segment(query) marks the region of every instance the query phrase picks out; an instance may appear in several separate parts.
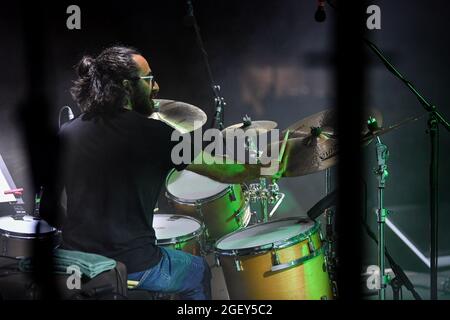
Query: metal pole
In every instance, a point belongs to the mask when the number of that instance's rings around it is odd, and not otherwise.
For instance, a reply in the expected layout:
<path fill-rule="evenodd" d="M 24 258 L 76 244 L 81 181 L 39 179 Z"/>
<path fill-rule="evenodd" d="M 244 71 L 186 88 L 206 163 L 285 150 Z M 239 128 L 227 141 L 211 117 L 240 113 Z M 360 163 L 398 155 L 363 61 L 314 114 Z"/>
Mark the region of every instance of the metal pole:
<path fill-rule="evenodd" d="M 377 161 L 378 167 L 375 171 L 378 177 L 378 205 L 377 214 L 378 236 L 378 260 L 380 281 L 379 296 L 379 300 L 385 300 L 385 292 L 388 280 L 385 274 L 385 224 L 388 211 L 384 207 L 384 191 L 386 180 L 388 176 L 387 166 L 386 164 L 389 154 L 387 146 L 382 143 L 379 137 L 377 137 L 376 150 Z"/>
<path fill-rule="evenodd" d="M 267 187 L 266 178 L 260 178 L 261 204 L 261 210 L 263 222 L 268 222 L 268 198 L 267 191 L 266 193 Z"/>
<path fill-rule="evenodd" d="M 431 142 L 431 153 L 430 176 L 430 234 L 431 238 L 430 245 L 431 246 L 430 251 L 430 300 L 437 300 L 437 277 L 438 273 L 437 269 L 438 265 L 438 167 L 439 145 L 439 133 L 438 122 L 433 112 L 431 113 L 428 123 Z"/>
<path fill-rule="evenodd" d="M 385 291 L 386 287 L 385 280 L 385 261 L 384 257 L 385 237 L 384 231 L 385 221 L 385 216 L 383 207 L 384 203 L 383 199 L 384 195 L 384 185 L 382 188 L 380 185 L 378 196 L 379 208 L 377 212 L 378 232 L 378 263 L 380 271 L 380 279 L 379 300 L 385 300 Z"/>

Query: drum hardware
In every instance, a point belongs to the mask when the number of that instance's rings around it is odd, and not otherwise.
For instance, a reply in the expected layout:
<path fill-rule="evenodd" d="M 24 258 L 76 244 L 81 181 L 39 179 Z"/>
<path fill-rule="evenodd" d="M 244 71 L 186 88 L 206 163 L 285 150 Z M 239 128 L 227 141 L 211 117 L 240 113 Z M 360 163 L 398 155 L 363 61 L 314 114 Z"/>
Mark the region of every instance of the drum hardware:
<path fill-rule="evenodd" d="M 239 272 L 244 271 L 244 268 L 243 268 L 241 260 L 238 259 L 236 255 L 234 258 L 235 265 L 236 267 L 236 271 Z"/>
<path fill-rule="evenodd" d="M 393 287 L 394 292 L 399 289 L 398 287 L 405 286 L 406 289 L 408 289 L 416 300 L 422 300 L 421 296 L 417 292 L 408 277 L 400 266 L 395 262 L 393 258 L 390 254 L 387 247 L 385 245 L 384 252 L 385 256 L 389 263 L 393 272 L 393 277 L 388 277 L 391 279 L 389 284 Z M 365 212 L 364 216 L 361 220 L 368 236 L 378 245 L 377 237 L 371 230 L 368 224 L 366 219 L 367 205 L 367 185 L 364 181 L 365 207 Z M 401 298 L 401 294 L 397 295 L 394 295 L 394 298 Z M 396 280 L 393 282 L 394 278 Z"/>
<path fill-rule="evenodd" d="M 275 212 L 284 199 L 285 194 L 280 192 L 278 184 L 274 182 L 267 185 L 265 178 L 261 178 L 259 183 L 249 184 L 248 189 L 244 193 L 249 202 L 256 203 L 260 203 L 261 206 L 262 216 L 258 216 L 255 212 L 256 222 L 259 223 L 264 222 L 268 222 L 268 219 L 273 216 Z M 274 205 L 269 214 L 268 212 L 268 205 Z"/>
<path fill-rule="evenodd" d="M 270 271 L 273 272 L 277 272 L 285 270 L 290 268 L 293 267 L 301 265 L 315 257 L 326 252 L 326 246 L 324 246 L 317 250 L 312 250 L 308 256 L 302 257 L 298 259 L 290 261 L 286 263 L 281 264 L 278 260 L 272 267 Z"/>
<path fill-rule="evenodd" d="M 267 184 L 267 180 L 264 176 L 259 179 L 259 184 L 250 184 L 246 195 L 250 202 L 260 202 L 261 214 L 259 216 L 255 213 L 257 223 L 268 222 L 270 217 L 274 214 L 284 199 L 285 194 L 280 192 L 279 186 L 276 182 L 279 177 L 272 180 L 271 184 Z M 281 163 L 283 159 L 286 146 L 290 132 L 288 129 L 284 135 L 284 139 L 280 149 L 278 163 Z M 257 160 L 260 164 L 260 158 L 262 155 L 256 148 L 254 144 L 249 146 L 249 149 L 254 151 L 257 155 Z M 276 122 L 271 124 L 266 124 L 264 130 L 273 129 L 271 126 L 276 126 Z M 268 210 L 268 205 L 274 205 L 269 214 Z"/>
<path fill-rule="evenodd" d="M 413 295 L 416 300 L 421 300 L 421 298 L 415 290 L 413 285 L 399 265 L 397 265 L 389 253 L 385 245 L 385 234 L 384 230 L 387 216 L 392 212 L 384 208 L 384 192 L 386 181 L 388 176 L 387 165 L 386 163 L 389 156 L 389 152 L 387 146 L 381 142 L 379 136 L 392 130 L 398 128 L 402 125 L 412 121 L 416 121 L 420 117 L 410 117 L 394 125 L 387 128 L 380 128 L 377 124 L 376 119 L 370 118 L 368 120 L 369 133 L 363 137 L 363 141 L 370 141 L 369 136 L 376 139 L 376 154 L 378 167 L 373 170 L 377 176 L 378 184 L 378 207 L 376 211 L 378 231 L 378 239 L 371 231 L 365 220 L 363 220 L 365 228 L 370 237 L 377 243 L 378 249 L 377 253 L 379 272 L 380 287 L 378 291 L 379 300 L 385 300 L 385 289 L 388 284 L 392 286 L 394 295 L 394 299 L 400 299 L 402 295 L 401 292 L 401 286 L 404 285 Z M 391 278 L 386 274 L 385 263 L 386 257 L 396 277 Z M 367 187 L 365 187 L 366 198 L 367 196 Z M 365 210 L 367 211 L 367 200 Z"/>
<path fill-rule="evenodd" d="M 320 223 L 309 219 L 285 218 L 250 226 L 227 235 L 218 240 L 215 247 L 215 254 L 222 268 L 229 293 L 230 299 L 312 299 L 333 298 L 327 271 L 323 269 L 326 247 L 322 246 L 319 233 Z"/>
<path fill-rule="evenodd" d="M 389 156 L 389 152 L 387 146 L 381 142 L 380 138 L 377 135 L 376 151 L 377 163 L 378 167 L 373 171 L 377 175 L 378 183 L 378 208 L 376 211 L 377 215 L 378 235 L 378 261 L 380 281 L 379 298 L 381 300 L 385 300 L 385 292 L 388 280 L 385 274 L 385 256 L 384 252 L 385 244 L 385 224 L 388 211 L 384 207 L 384 191 L 387 178 L 388 177 L 387 162 Z M 376 123 L 375 118 L 369 118 L 368 123 L 371 124 Z"/>
<path fill-rule="evenodd" d="M 366 45 L 370 48 L 386 67 L 388 71 L 398 78 L 413 94 L 418 100 L 429 116 L 427 123 L 427 131 L 430 135 L 430 168 L 429 172 L 430 182 L 430 228 L 431 229 L 430 236 L 430 296 L 431 300 L 437 300 L 438 280 L 437 282 L 438 252 L 438 199 L 439 155 L 439 125 L 442 125 L 450 133 L 450 123 L 441 113 L 436 106 L 427 101 L 423 95 L 414 87 L 410 81 L 406 79 L 384 55 L 376 45 L 364 37 L 363 39 Z"/>

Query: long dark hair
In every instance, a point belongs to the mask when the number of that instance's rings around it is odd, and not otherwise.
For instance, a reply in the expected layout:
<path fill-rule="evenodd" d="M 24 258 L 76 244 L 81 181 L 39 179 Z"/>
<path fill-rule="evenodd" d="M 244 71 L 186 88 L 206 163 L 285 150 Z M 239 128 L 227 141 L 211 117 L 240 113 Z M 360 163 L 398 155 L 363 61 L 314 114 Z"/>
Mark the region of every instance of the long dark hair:
<path fill-rule="evenodd" d="M 76 70 L 78 77 L 70 91 L 73 98 L 75 100 L 82 112 L 100 114 L 111 114 L 116 112 L 125 106 L 127 93 L 122 83 L 126 79 L 132 80 L 138 76 L 138 71 L 137 66 L 131 55 L 140 54 L 136 49 L 128 47 L 118 46 L 114 46 L 104 50 L 95 58 L 88 56 L 84 56 L 76 66 Z"/>

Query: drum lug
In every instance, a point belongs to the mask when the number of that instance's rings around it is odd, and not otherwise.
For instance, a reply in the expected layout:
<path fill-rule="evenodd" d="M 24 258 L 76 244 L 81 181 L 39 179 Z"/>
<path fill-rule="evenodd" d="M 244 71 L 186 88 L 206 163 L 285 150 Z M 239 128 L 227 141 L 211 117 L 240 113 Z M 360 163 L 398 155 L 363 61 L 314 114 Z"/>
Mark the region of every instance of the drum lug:
<path fill-rule="evenodd" d="M 235 256 L 234 259 L 235 264 L 236 268 L 237 271 L 239 272 L 244 271 L 244 269 L 242 265 L 242 261 L 240 260 Z"/>
<path fill-rule="evenodd" d="M 230 192 L 229 197 L 230 201 L 232 202 L 236 201 L 236 197 L 233 186 L 231 185 L 228 187 Z"/>
<path fill-rule="evenodd" d="M 215 263 L 216 267 L 221 267 L 220 258 L 219 260 L 219 255 L 217 254 L 215 254 Z"/>
<path fill-rule="evenodd" d="M 314 253 L 316 250 L 316 248 L 314 244 L 313 240 L 309 235 L 307 239 L 308 241 L 308 246 L 310 254 Z"/>
<path fill-rule="evenodd" d="M 276 266 L 281 264 L 279 255 L 276 249 L 273 249 L 272 252 L 273 266 Z"/>
<path fill-rule="evenodd" d="M 202 207 L 202 203 L 200 201 L 196 201 L 195 204 L 196 212 L 198 213 L 202 220 L 204 219 L 201 207 Z"/>

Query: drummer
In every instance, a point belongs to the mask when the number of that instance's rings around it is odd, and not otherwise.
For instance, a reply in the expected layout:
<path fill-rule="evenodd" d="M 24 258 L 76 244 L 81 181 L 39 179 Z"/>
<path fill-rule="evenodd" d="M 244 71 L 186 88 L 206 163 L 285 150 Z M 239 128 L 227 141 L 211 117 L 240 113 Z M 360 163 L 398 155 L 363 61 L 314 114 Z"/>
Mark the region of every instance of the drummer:
<path fill-rule="evenodd" d="M 62 246 L 67 249 L 99 254 L 122 262 L 126 265 L 129 279 L 139 281 L 138 287 L 145 290 L 177 294 L 182 299 L 211 299 L 210 283 L 211 275 L 205 259 L 180 251 L 157 247 L 155 243 L 155 232 L 153 228 L 153 211 L 164 179 L 172 168 L 179 170 L 188 169 L 221 181 L 251 180 L 260 174 L 256 167 L 237 164 L 206 165 L 202 164 L 187 164 L 175 165 L 171 159 L 171 151 L 176 142 L 171 141 L 172 128 L 163 122 L 147 118 L 154 110 L 154 100 L 160 88 L 146 59 L 136 49 L 116 46 L 105 49 L 96 57 L 84 56 L 76 67 L 78 78 L 70 92 L 83 113 L 62 128 L 59 134 L 63 148 L 61 167 L 62 178 L 57 187 L 46 186 L 41 206 L 41 216 L 52 224 L 62 228 L 63 241 Z M 55 215 L 54 212 L 63 212 L 59 200 L 64 187 L 67 197 L 66 212 Z"/>

